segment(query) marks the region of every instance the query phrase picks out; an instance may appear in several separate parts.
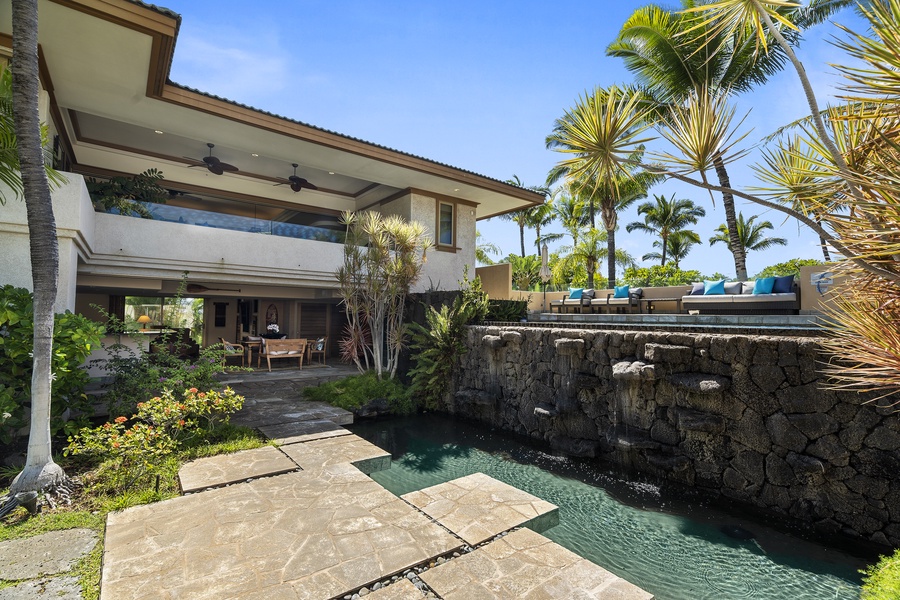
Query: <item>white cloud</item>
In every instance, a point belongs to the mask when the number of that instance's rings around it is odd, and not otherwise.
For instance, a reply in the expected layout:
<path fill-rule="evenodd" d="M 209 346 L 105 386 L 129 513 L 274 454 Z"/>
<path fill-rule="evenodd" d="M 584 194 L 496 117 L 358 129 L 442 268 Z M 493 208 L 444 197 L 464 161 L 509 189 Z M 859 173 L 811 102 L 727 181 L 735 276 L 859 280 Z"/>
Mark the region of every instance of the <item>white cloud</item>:
<path fill-rule="evenodd" d="M 260 104 L 258 99 L 277 94 L 283 91 L 291 76 L 289 53 L 281 47 L 278 38 L 267 34 L 255 35 L 235 35 L 233 31 L 182 31 L 177 42 L 171 78 L 176 82 L 235 101 L 251 104 Z"/>

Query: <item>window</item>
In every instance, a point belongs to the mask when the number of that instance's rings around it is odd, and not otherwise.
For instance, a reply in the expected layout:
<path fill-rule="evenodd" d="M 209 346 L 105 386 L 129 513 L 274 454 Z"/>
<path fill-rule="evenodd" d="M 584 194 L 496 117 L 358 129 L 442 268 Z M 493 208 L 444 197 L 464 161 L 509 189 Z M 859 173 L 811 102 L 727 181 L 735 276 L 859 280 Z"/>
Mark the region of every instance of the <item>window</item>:
<path fill-rule="evenodd" d="M 455 246 L 455 230 L 454 226 L 455 218 L 455 206 L 449 203 L 439 202 L 438 225 L 438 245 L 449 246 Z"/>

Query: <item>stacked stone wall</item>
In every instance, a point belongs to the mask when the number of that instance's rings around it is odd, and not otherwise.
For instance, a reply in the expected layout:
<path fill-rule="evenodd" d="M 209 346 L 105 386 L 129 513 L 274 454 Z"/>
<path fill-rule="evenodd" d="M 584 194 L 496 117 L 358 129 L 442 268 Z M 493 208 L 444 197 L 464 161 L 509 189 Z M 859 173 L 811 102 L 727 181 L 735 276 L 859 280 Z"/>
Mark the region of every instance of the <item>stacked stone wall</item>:
<path fill-rule="evenodd" d="M 900 546 L 900 418 L 885 399 L 877 403 L 856 392 L 827 390 L 822 385 L 820 345 L 816 338 L 473 326 L 467 330 L 468 353 L 463 356 L 459 376 L 445 398 L 448 411 L 546 442 L 571 455 L 605 457 L 644 472 L 813 524 L 822 531 L 846 533 L 881 544 Z"/>

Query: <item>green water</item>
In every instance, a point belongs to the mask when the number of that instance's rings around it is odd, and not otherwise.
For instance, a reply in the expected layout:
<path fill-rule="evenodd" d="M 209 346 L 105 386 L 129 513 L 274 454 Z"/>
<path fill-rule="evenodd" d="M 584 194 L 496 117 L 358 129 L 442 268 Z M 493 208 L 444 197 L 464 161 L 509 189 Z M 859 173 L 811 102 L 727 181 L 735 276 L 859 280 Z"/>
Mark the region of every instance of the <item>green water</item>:
<path fill-rule="evenodd" d="M 371 477 L 397 496 L 480 471 L 555 504 L 560 507 L 560 524 L 544 533 L 550 539 L 654 594 L 658 600 L 847 600 L 859 598 L 859 570 L 865 563 L 844 553 L 780 533 L 760 523 L 694 504 L 683 498 L 666 497 L 656 485 L 626 481 L 599 470 L 587 461 L 555 456 L 496 432 L 441 416 L 427 415 L 358 424 L 349 427 L 356 433 L 392 453 L 392 467 Z M 721 527 L 737 525 L 753 534 L 753 539 L 741 540 L 723 534 Z"/>

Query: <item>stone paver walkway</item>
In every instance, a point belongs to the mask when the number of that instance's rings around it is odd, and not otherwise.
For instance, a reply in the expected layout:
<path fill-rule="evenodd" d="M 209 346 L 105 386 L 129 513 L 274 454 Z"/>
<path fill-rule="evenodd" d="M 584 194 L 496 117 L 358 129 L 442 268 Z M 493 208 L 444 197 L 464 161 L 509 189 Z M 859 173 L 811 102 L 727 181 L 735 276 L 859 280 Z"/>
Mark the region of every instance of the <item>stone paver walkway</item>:
<path fill-rule="evenodd" d="M 539 533 L 559 524 L 558 508 L 552 504 L 481 473 L 477 473 L 418 491 L 406 494 L 401 497 L 420 509 L 472 545 L 477 545 L 503 532 L 523 525 Z"/>
<path fill-rule="evenodd" d="M 615 600 L 653 600 L 652 595 L 538 534 L 528 529 L 520 529 L 462 556 L 422 573 L 420 577 L 445 600 L 505 600 L 514 599 L 537 600 L 585 600 L 592 599 Z"/>
<path fill-rule="evenodd" d="M 463 543 L 347 463 L 327 466 L 316 472 L 295 472 L 197 493 L 154 504 L 131 508 L 108 517 L 101 595 L 102 600 L 150 599 L 165 600 L 178 598 L 207 599 L 244 598 L 248 599 L 305 598 L 320 600 L 337 596 L 461 547 Z"/>
<path fill-rule="evenodd" d="M 421 590 L 426 584 L 446 600 L 488 598 L 593 598 L 605 600 L 648 600 L 653 597 L 528 529 L 514 531 L 468 552 L 470 547 L 523 524 L 540 532 L 558 523 L 557 507 L 480 473 L 397 498 L 365 474 L 390 467 L 390 454 L 338 426 L 353 421 L 351 412 L 299 399 L 302 387 L 320 381 L 306 374 L 300 383 L 273 372 L 292 384 L 283 389 L 277 377 L 234 382 L 235 390 L 248 396 L 244 409 L 233 418 L 235 423 L 255 427 L 281 445 L 203 459 L 186 464 L 179 475 L 183 490 L 192 494 L 154 504 L 135 507 L 108 515 L 100 600 L 253 599 L 261 600 L 342 598 L 359 591 L 376 600 L 419 600 L 428 596 Z"/>
<path fill-rule="evenodd" d="M 275 447 L 268 446 L 231 454 L 220 455 L 196 460 L 185 464 L 180 470 L 178 475 L 182 493 L 189 493 L 213 487 L 217 487 L 259 477 L 275 475 L 297 470 L 297 464 Z"/>

